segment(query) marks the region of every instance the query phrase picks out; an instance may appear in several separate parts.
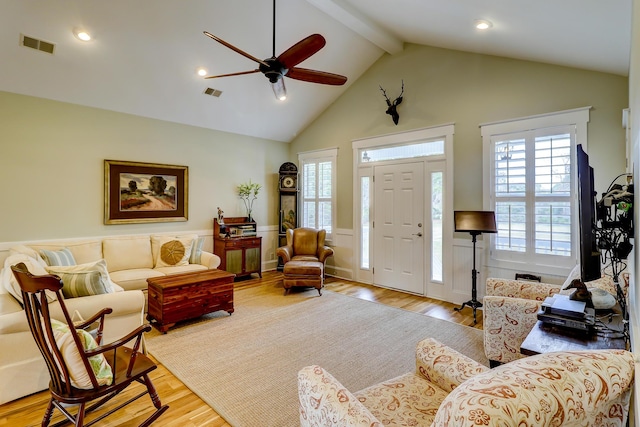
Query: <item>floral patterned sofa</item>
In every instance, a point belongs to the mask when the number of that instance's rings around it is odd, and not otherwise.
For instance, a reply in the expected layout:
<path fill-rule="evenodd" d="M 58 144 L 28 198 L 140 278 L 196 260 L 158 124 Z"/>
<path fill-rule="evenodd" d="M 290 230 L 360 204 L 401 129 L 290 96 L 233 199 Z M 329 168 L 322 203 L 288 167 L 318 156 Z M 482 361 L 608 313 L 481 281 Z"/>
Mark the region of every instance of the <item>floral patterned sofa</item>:
<path fill-rule="evenodd" d="M 559 293 L 571 293 L 563 290 L 573 280 L 580 277 L 580 267 L 576 266 L 561 285 L 518 280 L 491 278 L 486 279 L 486 289 L 483 301 L 483 315 L 484 345 L 485 353 L 492 366 L 512 361 L 524 357 L 520 352 L 520 346 L 537 321 L 537 313 L 546 297 Z M 600 288 L 616 296 L 615 285 L 611 277 L 603 274 L 602 278 L 586 283 L 588 288 Z M 626 287 L 622 290 L 626 293 Z"/>
<path fill-rule="evenodd" d="M 418 344 L 416 352 L 416 371 L 353 393 L 348 390 L 324 369 L 316 365 L 303 368 L 298 375 L 298 388 L 300 407 L 300 424 L 304 427 L 372 426 L 559 426 L 625 426 L 628 417 L 634 370 L 634 361 L 631 353 L 623 350 L 603 350 L 541 354 L 502 365 L 491 370 L 432 339 L 425 339 Z"/>

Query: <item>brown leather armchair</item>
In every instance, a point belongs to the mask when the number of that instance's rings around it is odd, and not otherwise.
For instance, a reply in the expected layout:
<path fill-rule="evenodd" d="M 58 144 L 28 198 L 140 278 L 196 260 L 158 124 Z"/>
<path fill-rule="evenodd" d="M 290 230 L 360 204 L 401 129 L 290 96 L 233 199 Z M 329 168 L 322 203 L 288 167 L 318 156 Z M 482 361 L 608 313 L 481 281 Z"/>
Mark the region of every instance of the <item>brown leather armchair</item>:
<path fill-rule="evenodd" d="M 286 238 L 288 244 L 277 249 L 277 256 L 281 257 L 283 264 L 293 260 L 298 261 L 316 261 L 320 262 L 324 265 L 327 258 L 333 255 L 333 249 L 325 245 L 326 230 L 320 230 L 309 228 L 298 228 L 294 229 L 287 229 Z"/>

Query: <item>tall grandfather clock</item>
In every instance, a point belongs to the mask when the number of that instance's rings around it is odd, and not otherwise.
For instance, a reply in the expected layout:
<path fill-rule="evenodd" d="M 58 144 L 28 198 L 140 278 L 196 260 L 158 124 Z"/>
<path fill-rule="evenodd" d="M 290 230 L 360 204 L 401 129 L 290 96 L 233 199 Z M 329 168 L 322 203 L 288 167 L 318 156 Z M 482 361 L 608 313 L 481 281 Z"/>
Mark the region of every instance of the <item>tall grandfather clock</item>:
<path fill-rule="evenodd" d="M 280 196 L 279 219 L 279 246 L 286 246 L 286 229 L 298 227 L 298 170 L 296 164 L 288 162 L 282 164 L 279 170 L 279 188 Z M 278 271 L 283 268 L 282 260 L 278 259 Z"/>

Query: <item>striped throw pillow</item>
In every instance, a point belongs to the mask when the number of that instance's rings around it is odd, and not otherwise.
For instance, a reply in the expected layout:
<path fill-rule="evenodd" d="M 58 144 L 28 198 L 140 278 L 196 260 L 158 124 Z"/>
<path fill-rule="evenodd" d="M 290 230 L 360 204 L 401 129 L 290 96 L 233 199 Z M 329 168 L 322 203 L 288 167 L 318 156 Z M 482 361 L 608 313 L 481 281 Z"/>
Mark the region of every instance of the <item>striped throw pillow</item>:
<path fill-rule="evenodd" d="M 60 276 L 67 273 L 83 273 L 96 271 L 100 273 L 102 280 L 106 287 L 108 293 L 114 292 L 114 287 L 109 275 L 105 259 L 100 259 L 100 260 L 93 262 L 71 266 L 52 266 L 45 268 L 50 274 L 54 274 Z"/>
<path fill-rule="evenodd" d="M 100 271 L 94 270 L 96 271 L 91 271 L 71 273 L 71 272 L 58 274 L 63 283 L 62 292 L 65 298 L 71 298 L 96 295 L 109 293 L 108 287 L 105 283 L 102 275 Z"/>
<path fill-rule="evenodd" d="M 192 249 L 191 254 L 189 261 L 190 264 L 199 264 L 201 263 L 201 259 L 202 249 L 204 241 L 204 237 L 199 237 L 193 241 Z"/>
<path fill-rule="evenodd" d="M 68 248 L 64 248 L 56 251 L 46 250 L 41 250 L 41 254 L 48 266 L 73 266 L 77 264 L 72 254 Z"/>

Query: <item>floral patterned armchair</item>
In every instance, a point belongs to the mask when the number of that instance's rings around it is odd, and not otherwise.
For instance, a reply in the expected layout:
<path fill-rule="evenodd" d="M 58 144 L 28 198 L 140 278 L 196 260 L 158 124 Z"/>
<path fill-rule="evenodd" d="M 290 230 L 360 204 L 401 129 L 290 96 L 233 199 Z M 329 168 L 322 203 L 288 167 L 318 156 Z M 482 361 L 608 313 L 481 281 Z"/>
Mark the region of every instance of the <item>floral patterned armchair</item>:
<path fill-rule="evenodd" d="M 419 343 L 416 353 L 416 371 L 354 393 L 350 392 L 320 366 L 310 366 L 302 369 L 298 375 L 301 427 L 370 426 L 377 427 L 388 425 L 399 426 L 521 426 L 592 425 L 625 426 L 628 418 L 634 371 L 633 354 L 623 350 L 600 350 L 585 352 L 547 353 L 508 363 L 491 370 L 432 339 L 426 339 Z"/>
<path fill-rule="evenodd" d="M 433 339 L 429 338 L 422 341 L 416 347 L 416 371 L 373 386 L 353 394 L 341 385 L 330 373 L 316 365 L 303 368 L 298 374 L 298 388 L 300 403 L 300 418 L 301 426 L 366 426 L 377 427 L 385 425 L 430 425 L 441 403 L 452 390 L 469 378 L 490 369 L 482 365 Z"/>
<path fill-rule="evenodd" d="M 563 286 L 543 283 L 504 279 L 488 278 L 486 282 L 486 292 L 483 302 L 483 316 L 484 346 L 485 354 L 489 360 L 492 367 L 524 357 L 520 352 L 521 344 L 537 322 L 537 313 L 546 297 L 559 293 Z"/>
<path fill-rule="evenodd" d="M 520 352 L 520 346 L 537 321 L 537 313 L 546 297 L 559 293 L 568 293 L 572 291 L 562 291 L 572 280 L 580 277 L 580 267 L 576 266 L 562 285 L 558 285 L 517 280 L 490 278 L 486 279 L 486 290 L 483 302 L 483 322 L 485 354 L 489 360 L 492 367 L 524 357 Z M 616 296 L 615 286 L 609 275 L 587 283 L 587 288 L 598 287 Z"/>

